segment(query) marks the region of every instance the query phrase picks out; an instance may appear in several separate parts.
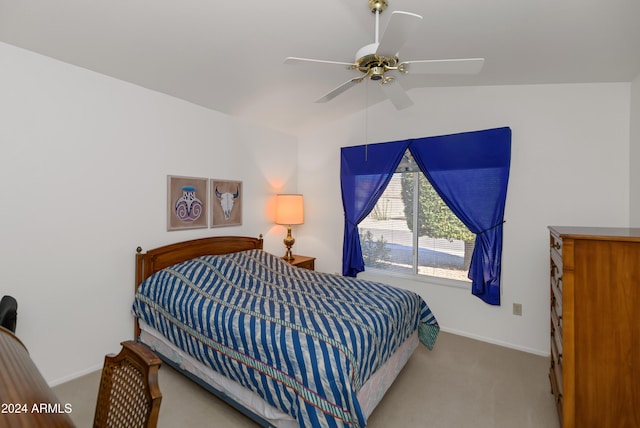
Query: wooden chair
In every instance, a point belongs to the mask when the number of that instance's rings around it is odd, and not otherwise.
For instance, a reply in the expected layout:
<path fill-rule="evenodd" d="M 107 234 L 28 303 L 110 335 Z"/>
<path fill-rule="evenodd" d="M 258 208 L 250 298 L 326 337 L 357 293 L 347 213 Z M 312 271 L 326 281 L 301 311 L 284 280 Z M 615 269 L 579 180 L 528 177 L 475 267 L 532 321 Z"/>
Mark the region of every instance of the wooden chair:
<path fill-rule="evenodd" d="M 121 342 L 122 349 L 118 355 L 106 355 L 101 378 L 94 420 L 94 428 L 120 427 L 135 428 L 156 428 L 162 395 L 158 385 L 158 372 L 161 361 L 152 351 L 142 344 L 132 341 Z"/>

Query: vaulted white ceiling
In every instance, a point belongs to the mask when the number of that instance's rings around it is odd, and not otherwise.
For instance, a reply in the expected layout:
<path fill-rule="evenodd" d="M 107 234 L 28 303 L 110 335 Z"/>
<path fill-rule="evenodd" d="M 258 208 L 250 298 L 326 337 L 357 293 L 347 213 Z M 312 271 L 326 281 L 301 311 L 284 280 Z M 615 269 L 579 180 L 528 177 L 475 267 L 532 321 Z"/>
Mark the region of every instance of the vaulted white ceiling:
<path fill-rule="evenodd" d="M 358 73 L 339 67 L 323 66 L 315 67 L 284 65 L 284 57 L 291 56 L 352 62 L 358 49 L 374 41 L 375 16 L 369 11 L 367 0 L 273 0 L 269 1 L 141 0 L 0 0 L 0 41 L 20 47 L 232 115 L 241 117 L 292 134 L 299 134 L 341 116 L 358 111 L 375 102 L 387 102 L 376 84 L 359 84 L 328 103 L 317 104 L 312 102 Z M 481 73 L 474 76 L 403 76 L 402 85 L 405 89 L 434 86 L 604 82 L 629 82 L 640 74 L 640 0 L 389 0 L 389 7 L 380 17 L 381 32 L 393 10 L 402 10 L 422 15 L 425 19 L 400 52 L 402 60 L 483 57 L 487 60 Z"/>

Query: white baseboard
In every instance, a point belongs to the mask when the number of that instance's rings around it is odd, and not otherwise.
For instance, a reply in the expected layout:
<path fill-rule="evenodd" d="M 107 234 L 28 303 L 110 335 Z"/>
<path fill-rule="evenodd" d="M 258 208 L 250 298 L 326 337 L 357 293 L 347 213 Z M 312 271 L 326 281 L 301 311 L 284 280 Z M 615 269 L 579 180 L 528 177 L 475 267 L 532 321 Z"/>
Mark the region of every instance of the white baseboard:
<path fill-rule="evenodd" d="M 463 331 L 442 327 L 441 326 L 441 331 L 477 340 L 489 343 L 496 345 L 513 349 L 537 355 L 545 357 L 550 357 L 550 351 L 546 350 L 542 351 L 542 350 L 530 348 L 513 344 L 482 336 L 473 334 Z"/>
<path fill-rule="evenodd" d="M 50 387 L 54 387 L 61 384 L 74 380 L 80 377 L 99 370 L 102 370 L 103 365 L 101 363 L 100 365 L 94 366 L 67 376 L 55 380 L 48 383 Z"/>

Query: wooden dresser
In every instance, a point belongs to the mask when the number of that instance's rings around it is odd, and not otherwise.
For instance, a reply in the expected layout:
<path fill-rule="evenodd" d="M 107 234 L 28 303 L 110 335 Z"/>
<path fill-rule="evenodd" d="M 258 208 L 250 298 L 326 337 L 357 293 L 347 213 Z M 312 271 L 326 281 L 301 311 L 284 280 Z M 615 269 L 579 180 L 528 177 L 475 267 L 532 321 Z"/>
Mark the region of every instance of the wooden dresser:
<path fill-rule="evenodd" d="M 640 229 L 618 228 L 550 227 L 551 351 L 550 383 L 556 401 L 562 428 L 640 428 Z"/>

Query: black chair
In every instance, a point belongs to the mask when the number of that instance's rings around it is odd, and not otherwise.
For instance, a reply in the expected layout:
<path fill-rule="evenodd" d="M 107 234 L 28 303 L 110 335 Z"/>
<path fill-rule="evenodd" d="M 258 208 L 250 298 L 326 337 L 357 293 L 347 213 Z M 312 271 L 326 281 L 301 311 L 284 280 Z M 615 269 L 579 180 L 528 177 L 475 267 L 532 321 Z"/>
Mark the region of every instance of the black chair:
<path fill-rule="evenodd" d="M 14 334 L 16 329 L 17 315 L 17 302 L 12 296 L 4 295 L 0 301 L 0 326 L 1 326 L 9 330 Z"/>

